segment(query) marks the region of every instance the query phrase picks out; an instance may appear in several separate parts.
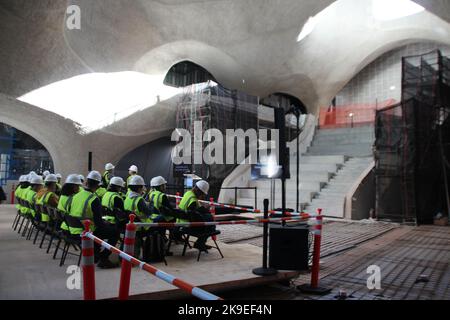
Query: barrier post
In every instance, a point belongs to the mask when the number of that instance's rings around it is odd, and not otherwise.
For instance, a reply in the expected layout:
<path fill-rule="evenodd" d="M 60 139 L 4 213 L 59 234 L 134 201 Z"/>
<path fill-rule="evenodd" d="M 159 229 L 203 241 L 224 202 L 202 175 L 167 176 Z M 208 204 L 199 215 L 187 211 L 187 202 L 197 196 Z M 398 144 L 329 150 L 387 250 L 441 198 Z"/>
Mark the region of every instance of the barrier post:
<path fill-rule="evenodd" d="M 212 215 L 213 219 L 213 221 L 215 221 L 216 209 L 215 210 L 214 198 L 211 197 L 210 200 L 210 214 Z M 213 235 L 212 238 L 215 241 L 217 241 L 217 236 L 215 235 Z"/>
<path fill-rule="evenodd" d="M 176 194 L 177 198 L 176 196 L 176 209 L 179 209 L 180 201 L 180 194 L 178 191 Z"/>
<path fill-rule="evenodd" d="M 126 259 L 122 259 L 121 268 L 121 272 L 119 292 L 119 300 L 128 300 L 129 296 L 129 292 L 131 276 L 132 264 L 128 261 Z M 124 247 L 123 251 L 130 256 L 134 256 L 134 251 L 136 231 L 136 226 L 134 222 L 136 216 L 132 213 L 129 217 L 130 220 L 126 227 L 124 242 Z"/>
<path fill-rule="evenodd" d="M 82 236 L 82 258 L 81 262 L 82 264 L 83 282 L 83 286 L 84 300 L 96 300 L 95 283 L 95 273 L 94 250 L 94 241 L 84 235 L 87 231 L 89 233 L 90 221 L 88 220 L 84 222 L 85 230 Z"/>
<path fill-rule="evenodd" d="M 263 266 L 260 268 L 256 268 L 252 270 L 253 274 L 261 276 L 270 276 L 274 275 L 278 273 L 278 271 L 272 268 L 268 268 L 267 263 L 267 257 L 268 235 L 268 222 L 264 222 L 263 231 Z M 269 200 L 265 198 L 264 203 L 264 220 L 268 220 L 268 214 Z"/>
<path fill-rule="evenodd" d="M 14 205 L 15 203 L 15 186 L 13 183 L 12 187 L 11 196 L 11 204 Z"/>
<path fill-rule="evenodd" d="M 320 263 L 321 245 L 322 229 L 323 223 L 322 208 L 317 210 L 316 224 L 314 227 L 314 240 L 313 257 L 311 275 L 311 283 L 298 286 L 297 289 L 304 293 L 314 294 L 319 295 L 325 295 L 332 291 L 328 288 L 319 287 L 319 279 Z"/>

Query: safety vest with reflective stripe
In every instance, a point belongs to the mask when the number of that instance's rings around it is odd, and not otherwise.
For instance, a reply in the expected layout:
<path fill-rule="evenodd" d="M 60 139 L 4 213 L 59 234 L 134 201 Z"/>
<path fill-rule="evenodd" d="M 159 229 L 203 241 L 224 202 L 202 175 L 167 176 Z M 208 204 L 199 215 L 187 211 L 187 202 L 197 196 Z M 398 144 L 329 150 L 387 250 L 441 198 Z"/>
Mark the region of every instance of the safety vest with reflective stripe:
<path fill-rule="evenodd" d="M 100 188 L 98 188 L 95 193 L 98 197 L 99 199 L 103 199 L 102 198 L 106 193 L 107 191 L 108 190 L 102 187 Z"/>
<path fill-rule="evenodd" d="M 102 196 L 101 203 L 102 207 L 103 207 L 107 209 L 111 212 L 115 211 L 114 210 L 114 203 L 116 198 L 119 197 L 120 199 L 120 195 L 116 192 L 107 191 L 103 197 Z M 113 224 L 115 224 L 116 220 L 114 216 L 107 215 L 103 217 L 103 219 Z"/>
<path fill-rule="evenodd" d="M 95 231 L 95 227 L 93 223 L 93 217 L 92 206 L 91 208 L 92 202 L 98 197 L 94 193 L 87 191 L 83 189 L 82 191 L 70 197 L 69 198 L 66 205 L 66 212 L 71 216 L 77 218 L 81 220 L 91 220 L 91 231 Z M 84 232 L 84 228 L 77 228 L 69 227 L 70 234 L 80 234 Z"/>
<path fill-rule="evenodd" d="M 107 186 L 109 185 L 110 181 L 109 177 L 110 173 L 109 171 L 105 171 L 102 176 L 103 179 Z"/>
<path fill-rule="evenodd" d="M 26 188 L 21 192 L 21 198 L 23 201 L 27 201 L 27 195 L 30 190 L 31 190 L 31 186 L 30 186 Z M 26 206 L 22 206 L 21 209 L 21 213 L 25 215 L 28 214 L 29 210 Z"/>
<path fill-rule="evenodd" d="M 196 204 L 197 209 L 199 207 L 199 203 L 197 197 L 193 191 L 191 190 L 187 192 L 186 192 L 180 202 L 179 207 L 180 209 L 187 213 L 188 212 L 188 208 L 193 204 L 191 203 L 196 203 Z M 177 219 L 177 223 L 181 223 L 188 222 L 190 221 L 183 219 Z"/>
<path fill-rule="evenodd" d="M 149 199 L 150 203 L 153 203 L 153 207 L 159 210 L 161 209 L 164 193 L 158 190 L 151 190 L 149 194 Z M 174 218 L 170 216 L 164 216 L 165 220 L 168 221 L 172 220 Z M 155 212 L 156 217 L 157 216 L 162 213 L 158 212 Z"/>
<path fill-rule="evenodd" d="M 15 190 L 15 197 L 18 199 L 22 199 L 21 196 L 21 195 L 25 189 L 21 189 L 23 188 L 20 186 Z M 22 207 L 19 202 L 17 205 L 16 203 L 16 207 L 21 213 L 22 211 Z"/>
<path fill-rule="evenodd" d="M 68 213 L 66 211 L 67 200 L 68 202 L 69 197 L 64 195 L 61 195 L 59 199 L 57 210 L 64 214 Z M 68 231 L 69 230 L 67 224 L 64 222 L 62 222 L 61 227 L 61 229 Z"/>
<path fill-rule="evenodd" d="M 26 194 L 26 198 L 25 200 L 29 203 L 30 207 L 30 208 L 28 212 L 29 214 L 30 212 L 32 216 L 35 217 L 35 213 L 36 214 L 34 209 L 33 206 L 35 204 L 36 198 L 36 193 L 35 191 L 31 189 L 31 186 L 30 188 Z"/>
<path fill-rule="evenodd" d="M 141 222 L 146 223 L 152 223 L 153 221 L 150 217 L 146 216 L 146 214 L 145 213 L 140 211 L 138 207 L 138 204 L 141 200 L 145 202 L 144 198 L 141 196 L 139 196 L 132 198 L 128 195 L 124 202 L 124 207 L 125 211 L 131 212 L 135 214 L 140 220 Z M 143 228 L 146 229 L 150 229 L 147 227 Z"/>
<path fill-rule="evenodd" d="M 48 191 L 42 195 L 39 199 L 38 197 L 36 203 L 40 205 L 48 205 L 48 202 L 50 198 L 54 193 L 50 191 Z M 42 222 L 46 222 L 50 221 L 50 217 L 44 212 L 42 212 L 41 215 L 41 220 Z"/>

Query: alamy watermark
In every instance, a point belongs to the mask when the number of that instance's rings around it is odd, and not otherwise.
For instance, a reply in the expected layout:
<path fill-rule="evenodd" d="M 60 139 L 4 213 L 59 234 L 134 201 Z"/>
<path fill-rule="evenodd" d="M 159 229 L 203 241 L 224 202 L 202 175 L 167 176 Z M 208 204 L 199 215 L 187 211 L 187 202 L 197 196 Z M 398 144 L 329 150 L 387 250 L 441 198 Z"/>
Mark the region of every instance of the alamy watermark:
<path fill-rule="evenodd" d="M 66 286 L 68 290 L 80 290 L 81 288 L 81 273 L 80 269 L 81 268 L 76 265 L 71 265 L 67 267 L 66 272 L 69 276 L 67 278 L 66 282 Z"/>
<path fill-rule="evenodd" d="M 376 265 L 372 265 L 367 268 L 367 274 L 371 274 L 370 275 L 367 280 L 367 288 L 370 290 L 380 290 L 381 288 L 381 268 Z"/>
<path fill-rule="evenodd" d="M 66 25 L 67 29 L 72 30 L 81 30 L 81 10 L 79 6 L 77 5 L 71 5 L 67 7 L 66 14 L 67 15 L 66 20 Z"/>
<path fill-rule="evenodd" d="M 187 129 L 175 129 L 172 134 L 171 140 L 178 143 L 173 150 L 172 155 L 172 160 L 175 165 L 186 164 L 205 165 L 222 164 L 257 164 L 259 159 L 263 159 L 272 157 L 276 157 L 276 163 L 279 163 L 279 129 L 262 129 L 258 130 L 252 129 L 245 131 L 242 129 L 227 129 L 225 134 L 217 129 L 209 129 L 203 132 L 203 125 L 201 121 L 195 121 L 193 135 Z"/>

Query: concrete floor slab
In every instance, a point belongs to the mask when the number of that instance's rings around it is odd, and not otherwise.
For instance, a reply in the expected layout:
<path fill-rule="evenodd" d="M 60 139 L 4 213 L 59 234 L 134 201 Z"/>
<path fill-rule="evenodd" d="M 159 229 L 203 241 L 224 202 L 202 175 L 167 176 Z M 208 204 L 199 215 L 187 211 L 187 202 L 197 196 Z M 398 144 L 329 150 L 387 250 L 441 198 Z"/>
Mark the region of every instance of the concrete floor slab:
<path fill-rule="evenodd" d="M 15 209 L 9 205 L 1 205 L 0 210 L 0 299 L 82 299 L 82 290 L 69 290 L 66 285 L 71 274 L 67 273 L 69 265 L 76 265 L 77 258 L 69 256 L 64 267 L 59 267 L 58 260 L 52 260 L 52 256 L 23 238 L 11 229 L 12 222 L 15 214 Z M 214 292 L 219 292 L 289 279 L 298 276 L 298 272 L 281 272 L 275 277 L 262 278 L 253 275 L 251 269 L 261 266 L 261 249 L 248 244 L 238 244 L 228 245 L 224 243 L 219 243 L 225 257 L 223 260 L 216 250 L 210 250 L 209 254 L 203 254 L 200 261 L 196 262 L 197 250 L 188 250 L 185 257 L 181 257 L 181 246 L 174 246 L 174 257 L 167 257 L 168 267 L 161 263 L 154 265 L 166 272 L 193 284 Z M 137 299 L 161 299 L 189 297 L 176 288 L 139 269 L 133 269 L 130 295 Z M 108 270 L 96 269 L 96 290 L 98 299 L 116 298 L 118 292 L 120 276 L 120 269 Z"/>

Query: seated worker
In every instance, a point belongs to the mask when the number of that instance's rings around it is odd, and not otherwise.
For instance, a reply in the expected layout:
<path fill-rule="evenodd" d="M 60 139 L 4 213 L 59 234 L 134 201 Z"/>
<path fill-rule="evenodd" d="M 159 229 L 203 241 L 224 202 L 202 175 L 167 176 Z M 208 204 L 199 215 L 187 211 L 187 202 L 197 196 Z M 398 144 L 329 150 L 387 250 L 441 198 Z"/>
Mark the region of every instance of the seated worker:
<path fill-rule="evenodd" d="M 45 187 L 38 192 L 36 196 L 37 199 L 36 204 L 48 206 L 55 208 L 58 206 L 59 199 L 56 193 L 56 187 L 57 179 L 56 175 L 52 174 L 48 174 L 45 179 Z M 50 222 L 50 217 L 44 212 L 42 212 L 41 222 Z"/>
<path fill-rule="evenodd" d="M 34 209 L 33 205 L 36 204 L 36 196 L 39 191 L 44 187 L 44 183 L 42 177 L 37 175 L 34 175 L 30 180 L 30 188 L 26 194 L 26 198 L 25 200 L 29 203 L 30 207 L 28 211 L 28 213 L 32 215 L 33 219 L 34 218 L 36 213 Z"/>
<path fill-rule="evenodd" d="M 99 187 L 102 179 L 100 173 L 96 171 L 92 171 L 87 175 L 86 187 L 79 192 L 68 199 L 66 210 L 70 216 L 78 218 L 81 220 L 92 220 L 91 229 L 95 236 L 107 241 L 111 246 L 115 246 L 119 238 L 119 233 L 115 225 L 109 223 L 103 219 L 101 203 L 95 193 Z M 106 269 L 117 267 L 119 264 L 112 263 L 109 259 L 111 252 L 107 250 L 100 251 L 100 246 L 96 244 L 94 246 L 94 256 L 99 268 Z M 79 235 L 84 232 L 84 228 L 69 228 L 72 235 Z"/>
<path fill-rule="evenodd" d="M 124 201 L 119 193 L 124 185 L 125 184 L 124 180 L 120 177 L 113 177 L 108 181 L 110 181 L 107 192 L 105 194 L 102 198 L 101 203 L 105 214 L 102 218 L 112 224 L 117 224 L 119 231 L 124 231 L 125 226 L 128 221 L 128 217 L 124 213 Z M 116 217 L 119 217 L 119 221 L 117 221 Z"/>
<path fill-rule="evenodd" d="M 133 165 L 129 167 L 129 175 L 126 181 L 126 197 L 128 196 L 131 191 L 129 187 L 130 182 L 133 177 L 137 176 L 138 170 L 137 166 Z M 144 188 L 145 190 L 145 187 Z"/>
<path fill-rule="evenodd" d="M 153 213 L 158 215 L 162 215 L 162 216 L 166 222 L 172 222 L 176 219 L 170 214 L 173 208 L 166 194 L 165 194 L 167 182 L 162 176 L 152 178 L 150 183 L 151 189 L 148 195 L 148 199 L 154 212 Z"/>
<path fill-rule="evenodd" d="M 145 181 L 141 176 L 135 175 L 130 180 L 128 184 L 129 190 L 128 194 L 125 200 L 124 206 L 126 212 L 136 214 L 136 222 L 150 223 L 163 221 L 163 218 L 159 215 L 152 213 L 152 212 L 143 197 L 145 188 Z M 148 227 L 142 227 L 137 230 L 136 242 L 135 245 L 135 255 L 139 257 L 140 250 L 142 246 L 141 241 L 143 237 L 148 237 L 151 233 L 152 230 L 156 230 Z M 147 248 L 148 243 L 146 243 L 144 248 Z"/>
<path fill-rule="evenodd" d="M 29 186 L 28 176 L 26 175 L 22 175 L 19 179 L 19 184 L 15 192 L 15 197 L 20 200 L 24 200 L 24 194 L 25 190 L 27 190 Z M 16 207 L 21 214 L 25 214 L 26 212 L 26 208 L 19 204 L 17 204 Z"/>
<path fill-rule="evenodd" d="M 202 222 L 213 221 L 212 217 L 208 210 L 200 205 L 199 200 L 204 200 L 209 192 L 209 185 L 206 181 L 202 180 L 196 183 L 193 189 L 185 193 L 179 205 L 179 209 L 189 214 L 190 218 L 189 220 L 193 222 Z M 193 247 L 201 251 L 205 251 L 210 248 L 206 247 L 207 236 L 201 236 L 204 234 L 215 230 L 215 226 L 209 226 L 205 227 L 185 228 L 184 229 L 189 231 L 189 233 L 198 238 Z M 182 223 L 187 221 L 184 219 L 177 219 L 177 223 L 178 222 Z"/>
<path fill-rule="evenodd" d="M 109 163 L 108 162 L 105 166 L 105 170 L 102 176 L 102 184 L 107 187 L 110 185 L 110 181 L 114 176 L 114 171 L 115 167 L 113 164 Z"/>
<path fill-rule="evenodd" d="M 59 211 L 63 214 L 67 214 L 66 210 L 68 199 L 79 192 L 83 185 L 80 178 L 78 174 L 72 174 L 66 177 L 65 183 L 61 189 L 61 193 L 58 204 L 57 209 Z M 61 228 L 62 230 L 69 231 L 69 229 L 66 223 L 62 221 Z"/>

